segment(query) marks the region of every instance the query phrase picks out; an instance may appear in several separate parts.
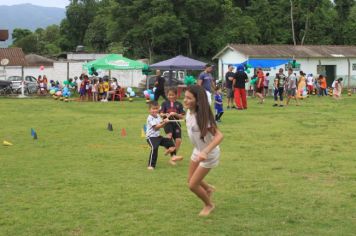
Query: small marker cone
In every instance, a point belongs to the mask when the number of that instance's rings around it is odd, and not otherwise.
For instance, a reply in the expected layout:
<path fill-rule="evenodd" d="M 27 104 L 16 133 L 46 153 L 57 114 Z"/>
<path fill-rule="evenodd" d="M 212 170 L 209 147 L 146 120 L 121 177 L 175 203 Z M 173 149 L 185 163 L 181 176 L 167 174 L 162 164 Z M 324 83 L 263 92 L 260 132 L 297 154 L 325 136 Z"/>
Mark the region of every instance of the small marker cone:
<path fill-rule="evenodd" d="M 111 123 L 108 123 L 108 128 L 106 128 L 110 131 L 113 131 L 113 128 Z"/>
<path fill-rule="evenodd" d="M 33 138 L 34 139 L 38 139 L 37 134 L 33 128 L 31 128 L 31 135 Z"/>
<path fill-rule="evenodd" d="M 124 137 L 127 135 L 126 132 L 125 128 L 122 128 L 121 132 L 121 136 Z"/>
<path fill-rule="evenodd" d="M 143 128 L 141 131 L 141 138 L 145 138 L 145 133 Z"/>
<path fill-rule="evenodd" d="M 5 140 L 3 142 L 4 147 L 5 146 L 12 146 L 13 144 Z"/>

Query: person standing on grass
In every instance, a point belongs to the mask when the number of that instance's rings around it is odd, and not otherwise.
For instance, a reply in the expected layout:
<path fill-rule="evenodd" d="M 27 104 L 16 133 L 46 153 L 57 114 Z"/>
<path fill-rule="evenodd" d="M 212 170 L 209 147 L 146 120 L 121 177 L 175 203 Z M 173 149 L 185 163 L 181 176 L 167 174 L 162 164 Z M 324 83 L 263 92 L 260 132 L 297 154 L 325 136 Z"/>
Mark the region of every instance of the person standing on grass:
<path fill-rule="evenodd" d="M 283 68 L 280 68 L 279 71 L 279 73 L 277 73 L 275 78 L 274 81 L 274 98 L 275 104 L 273 105 L 274 107 L 278 106 L 278 95 L 279 97 L 279 106 L 282 107 L 283 107 L 283 103 L 284 87 L 286 79 L 286 77 L 283 72 Z"/>
<path fill-rule="evenodd" d="M 263 88 L 264 90 L 264 78 L 265 80 L 264 75 L 262 69 L 263 68 L 258 68 L 257 75 L 257 79 L 258 77 L 256 84 L 256 95 L 259 99 L 260 100 L 259 102 L 260 104 L 264 103 Z"/>
<path fill-rule="evenodd" d="M 308 94 L 311 95 L 312 95 L 314 88 L 314 79 L 313 74 L 309 74 L 307 77 L 307 86 Z"/>
<path fill-rule="evenodd" d="M 296 100 L 296 105 L 298 106 L 300 105 L 298 100 L 296 96 L 297 84 L 296 86 L 297 81 L 296 81 L 297 79 L 293 72 L 293 69 L 291 68 L 288 69 L 288 73 L 287 82 L 288 80 L 287 87 L 287 95 L 288 97 L 286 102 L 286 106 L 288 106 L 291 98 L 294 98 L 295 102 Z"/>
<path fill-rule="evenodd" d="M 323 75 L 319 75 L 319 79 L 318 79 L 320 87 L 319 94 L 319 96 L 325 96 L 323 95 L 327 96 L 327 84 L 326 79 Z"/>
<path fill-rule="evenodd" d="M 222 97 L 221 88 L 218 86 L 216 86 L 214 97 L 215 103 L 214 101 L 215 114 L 215 118 L 216 122 L 221 122 L 221 118 L 224 113 L 223 106 L 223 101 Z"/>
<path fill-rule="evenodd" d="M 154 93 L 154 101 L 158 101 L 159 97 L 162 96 L 166 101 L 167 99 L 167 98 L 165 94 L 165 88 L 164 90 L 165 85 L 165 81 L 164 77 L 161 76 L 161 72 L 160 70 L 156 70 L 156 79 L 154 84 L 156 88 L 155 92 Z"/>
<path fill-rule="evenodd" d="M 333 91 L 333 98 L 337 100 L 340 99 L 341 99 L 342 88 L 342 84 L 343 78 L 338 78 L 338 79 L 334 81 L 332 85 Z"/>
<path fill-rule="evenodd" d="M 197 84 L 200 86 L 202 86 L 205 90 L 208 100 L 209 107 L 211 105 L 212 99 L 211 97 L 212 95 L 211 91 L 213 87 L 214 92 L 215 90 L 215 83 L 213 77 L 211 73 L 213 69 L 212 65 L 208 64 L 206 64 L 205 69 L 203 72 L 201 72 L 198 78 Z"/>
<path fill-rule="evenodd" d="M 189 167 L 188 180 L 188 184 L 190 189 L 199 199 L 203 201 L 204 205 L 203 209 L 199 213 L 200 216 L 207 216 L 212 212 L 215 207 L 211 199 L 211 195 L 216 190 L 213 186 L 204 181 L 204 179 L 212 168 L 216 167 L 219 163 L 220 151 L 219 145 L 223 139 L 223 135 L 217 127 L 215 120 L 207 99 L 206 93 L 203 87 L 195 85 L 193 85 L 186 90 L 184 100 L 184 105 L 187 110 L 186 119 L 186 124 L 189 137 L 194 147 Z"/>
<path fill-rule="evenodd" d="M 268 90 L 269 86 L 269 73 L 266 73 L 266 75 L 264 81 L 264 97 L 268 96 L 269 92 Z"/>
<path fill-rule="evenodd" d="M 238 110 L 248 109 L 247 108 L 247 101 L 246 96 L 245 83 L 249 82 L 248 81 L 248 77 L 244 70 L 244 67 L 241 65 L 239 65 L 236 72 L 233 80 L 234 96 L 235 102 Z"/>
<path fill-rule="evenodd" d="M 161 108 L 160 113 L 161 113 L 161 117 L 166 117 L 170 120 L 180 120 L 184 119 L 185 112 L 183 108 L 183 105 L 178 101 L 177 100 L 177 90 L 174 88 L 169 88 L 167 94 L 168 100 L 165 101 L 161 104 Z M 179 121 L 175 121 L 177 122 L 171 122 L 167 123 L 164 127 L 164 130 L 167 135 L 166 137 L 172 140 L 175 144 L 175 152 L 177 153 L 181 145 L 182 141 L 181 129 L 181 125 Z M 173 166 L 176 162 L 170 162 Z"/>
<path fill-rule="evenodd" d="M 164 127 L 169 122 L 168 118 L 164 119 L 163 122 L 159 114 L 159 105 L 156 101 L 152 101 L 149 105 L 149 115 L 147 119 L 147 125 L 146 138 L 148 143 L 151 148 L 148 163 L 148 170 L 155 170 L 158 154 L 158 150 L 159 146 L 163 146 L 167 149 L 165 155 L 170 153 L 171 157 L 170 162 L 172 165 L 176 165 L 176 161 L 180 161 L 184 158 L 181 156 L 176 156 L 175 150 L 176 150 L 175 146 L 172 140 L 168 138 L 162 137 L 160 134 L 160 129 Z"/>
<path fill-rule="evenodd" d="M 235 74 L 233 71 L 234 68 L 233 65 L 229 64 L 228 67 L 228 71 L 225 75 L 225 85 L 226 89 L 227 105 L 227 109 L 228 111 L 231 107 L 232 109 L 236 108 L 234 104 L 234 96 L 233 81 Z"/>

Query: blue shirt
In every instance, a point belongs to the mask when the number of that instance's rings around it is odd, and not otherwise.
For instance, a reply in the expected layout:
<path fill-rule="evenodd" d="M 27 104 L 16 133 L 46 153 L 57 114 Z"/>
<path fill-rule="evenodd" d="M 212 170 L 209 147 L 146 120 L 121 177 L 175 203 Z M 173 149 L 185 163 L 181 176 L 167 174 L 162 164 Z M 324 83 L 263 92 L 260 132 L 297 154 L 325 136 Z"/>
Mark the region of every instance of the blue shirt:
<path fill-rule="evenodd" d="M 201 80 L 202 80 L 202 85 L 206 91 L 212 92 L 211 91 L 211 85 L 213 78 L 211 74 L 212 73 L 207 73 L 204 71 L 202 72 L 201 72 L 198 79 Z"/>
<path fill-rule="evenodd" d="M 223 106 L 222 101 L 223 103 L 222 96 L 220 93 L 215 93 L 214 98 L 215 98 L 215 104 L 214 107 L 217 113 L 223 112 Z M 222 103 L 220 104 L 216 103 L 217 102 Z"/>

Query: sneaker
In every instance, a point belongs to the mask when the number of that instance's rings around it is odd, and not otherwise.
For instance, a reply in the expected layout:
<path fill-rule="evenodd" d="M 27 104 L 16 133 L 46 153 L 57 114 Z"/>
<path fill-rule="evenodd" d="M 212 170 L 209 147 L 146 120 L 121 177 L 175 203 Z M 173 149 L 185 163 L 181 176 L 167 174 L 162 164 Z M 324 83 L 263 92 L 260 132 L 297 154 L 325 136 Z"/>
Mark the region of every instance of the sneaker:
<path fill-rule="evenodd" d="M 232 109 L 238 109 L 234 106 L 232 106 Z"/>
<path fill-rule="evenodd" d="M 273 107 L 277 107 L 278 105 L 279 104 L 274 104 Z"/>
<path fill-rule="evenodd" d="M 215 121 L 218 123 L 221 123 L 222 121 L 220 119 Z"/>
<path fill-rule="evenodd" d="M 279 105 L 279 107 L 283 107 L 285 105 Z"/>
<path fill-rule="evenodd" d="M 154 170 L 154 167 L 150 166 L 148 166 L 147 169 L 150 170 Z"/>
<path fill-rule="evenodd" d="M 226 106 L 228 107 L 225 109 L 230 110 L 230 106 Z"/>

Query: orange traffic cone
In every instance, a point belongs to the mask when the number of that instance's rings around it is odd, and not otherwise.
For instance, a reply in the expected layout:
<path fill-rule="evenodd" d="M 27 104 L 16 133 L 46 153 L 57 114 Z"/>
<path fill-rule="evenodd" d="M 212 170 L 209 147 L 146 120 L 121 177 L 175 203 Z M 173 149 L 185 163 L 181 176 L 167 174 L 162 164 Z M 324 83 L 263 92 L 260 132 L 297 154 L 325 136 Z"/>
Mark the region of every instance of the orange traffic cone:
<path fill-rule="evenodd" d="M 124 137 L 127 135 L 125 128 L 122 128 L 121 132 L 121 136 Z"/>

